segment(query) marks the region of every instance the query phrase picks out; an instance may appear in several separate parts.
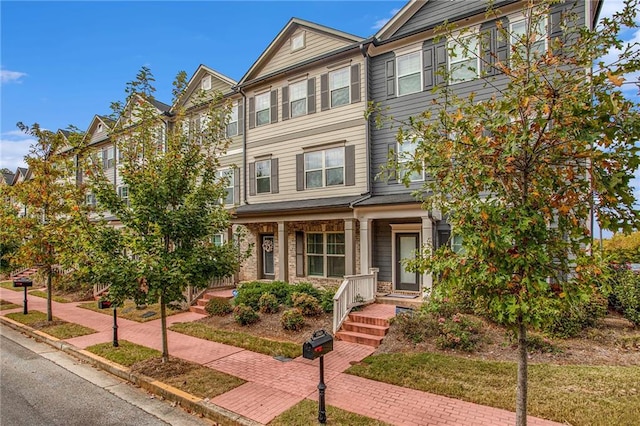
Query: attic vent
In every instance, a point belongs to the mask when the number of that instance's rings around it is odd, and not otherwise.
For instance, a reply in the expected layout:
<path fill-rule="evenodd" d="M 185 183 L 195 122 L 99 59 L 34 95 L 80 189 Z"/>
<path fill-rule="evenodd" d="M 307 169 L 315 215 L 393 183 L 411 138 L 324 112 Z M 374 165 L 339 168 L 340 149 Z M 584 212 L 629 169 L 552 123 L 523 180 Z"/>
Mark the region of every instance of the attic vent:
<path fill-rule="evenodd" d="M 208 75 L 204 77 L 201 82 L 201 86 L 202 90 L 210 90 L 211 88 L 211 77 L 212 76 Z"/>
<path fill-rule="evenodd" d="M 292 52 L 297 50 L 302 49 L 305 47 L 305 32 L 301 32 L 291 37 L 291 50 Z"/>
<path fill-rule="evenodd" d="M 102 132 L 103 127 L 102 124 L 98 124 L 97 129 L 98 132 Z"/>

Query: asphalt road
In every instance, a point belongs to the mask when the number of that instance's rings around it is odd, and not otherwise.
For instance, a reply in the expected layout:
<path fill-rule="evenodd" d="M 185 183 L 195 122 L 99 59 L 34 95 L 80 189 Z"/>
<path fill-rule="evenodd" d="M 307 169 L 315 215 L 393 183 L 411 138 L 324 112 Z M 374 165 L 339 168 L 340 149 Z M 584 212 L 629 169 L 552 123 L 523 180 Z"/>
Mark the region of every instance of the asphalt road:
<path fill-rule="evenodd" d="M 52 425 L 77 426 L 130 425 L 140 426 L 163 425 L 192 426 L 212 425 L 207 421 L 193 416 L 170 404 L 151 397 L 145 392 L 109 374 L 83 363 L 70 356 L 43 343 L 39 343 L 4 325 L 0 325 L 0 425 L 5 426 L 47 426 Z"/>

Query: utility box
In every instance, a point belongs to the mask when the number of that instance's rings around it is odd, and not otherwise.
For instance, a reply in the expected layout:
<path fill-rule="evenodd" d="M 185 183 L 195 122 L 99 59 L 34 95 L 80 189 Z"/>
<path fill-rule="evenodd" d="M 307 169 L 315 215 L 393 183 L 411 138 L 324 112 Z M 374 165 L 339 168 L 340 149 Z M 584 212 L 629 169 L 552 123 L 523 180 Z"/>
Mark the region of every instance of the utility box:
<path fill-rule="evenodd" d="M 21 288 L 32 287 L 34 282 L 30 279 L 26 277 L 21 277 L 14 280 L 13 281 L 13 287 L 16 288 Z"/>
<path fill-rule="evenodd" d="M 303 358 L 313 360 L 324 355 L 333 350 L 333 336 L 324 330 L 320 330 L 314 332 L 311 338 L 303 344 Z"/>

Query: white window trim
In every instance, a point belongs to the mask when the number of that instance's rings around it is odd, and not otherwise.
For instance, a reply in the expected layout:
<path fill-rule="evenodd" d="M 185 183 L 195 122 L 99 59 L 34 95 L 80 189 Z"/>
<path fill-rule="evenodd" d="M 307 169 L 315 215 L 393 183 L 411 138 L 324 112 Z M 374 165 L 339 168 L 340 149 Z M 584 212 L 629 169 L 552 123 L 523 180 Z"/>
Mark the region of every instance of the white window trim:
<path fill-rule="evenodd" d="M 115 158 L 114 147 L 110 147 L 102 150 L 105 152 L 106 150 L 106 161 L 103 165 L 104 169 L 110 169 L 114 167 L 115 165 Z"/>
<path fill-rule="evenodd" d="M 271 159 L 268 159 L 264 160 L 257 160 L 255 163 L 255 169 L 256 195 L 269 194 L 271 193 L 271 185 L 272 173 L 273 175 L 271 168 Z M 268 177 L 266 176 L 258 177 L 258 163 L 262 163 L 264 162 L 268 162 L 269 164 L 269 173 Z M 261 192 L 257 189 L 259 188 L 258 182 L 259 178 L 264 180 L 268 179 L 269 181 L 269 190 L 267 191 Z"/>
<path fill-rule="evenodd" d="M 222 168 L 218 170 L 218 174 L 220 178 L 223 178 L 225 174 L 229 174 L 229 184 L 224 188 L 229 192 L 231 198 L 231 202 L 227 203 L 226 197 L 224 195 L 220 200 L 220 204 L 227 206 L 233 206 L 236 202 L 234 193 L 235 185 L 234 178 L 235 180 L 235 173 L 233 168 L 228 167 L 226 168 Z"/>
<path fill-rule="evenodd" d="M 481 45 L 482 45 L 480 37 L 479 26 L 471 31 L 462 35 L 460 34 L 454 34 L 452 38 L 447 39 L 447 68 L 449 84 L 457 84 L 477 80 L 480 76 L 481 70 L 480 55 Z M 474 78 L 462 80 L 452 80 L 452 66 L 475 58 L 475 56 L 476 64 L 476 74 Z M 459 44 L 457 40 L 463 41 L 466 39 L 470 39 L 476 43 L 476 51 L 474 56 L 469 49 L 469 56 L 452 57 L 451 50 L 453 48 L 452 44 Z"/>
<path fill-rule="evenodd" d="M 342 107 L 350 104 L 351 96 L 351 69 L 350 65 L 345 65 L 347 66 L 337 68 L 330 71 L 328 75 L 328 85 L 329 107 L 330 109 Z M 346 69 L 349 76 L 347 85 L 334 89 L 331 88 L 331 75 L 343 70 Z M 333 103 L 332 91 L 342 89 L 346 87 L 348 91 L 348 95 L 347 97 L 348 101 L 347 103 L 334 106 Z"/>
<path fill-rule="evenodd" d="M 226 241 L 225 234 L 223 233 L 214 233 L 210 238 L 210 242 L 216 246 L 220 246 L 224 245 Z M 220 239 L 220 243 L 219 245 L 214 241 L 214 237 L 218 237 L 219 235 Z"/>
<path fill-rule="evenodd" d="M 129 196 L 129 190 L 128 185 L 121 185 L 117 187 L 117 193 L 118 197 L 122 199 L 128 207 L 129 203 L 130 205 Z M 125 189 L 126 189 L 126 197 L 122 195 L 122 190 Z"/>
<path fill-rule="evenodd" d="M 270 124 L 271 120 L 270 121 L 271 107 L 271 93 L 272 92 L 268 91 L 255 95 L 255 126 L 257 127 L 265 125 Z M 269 116 L 269 120 L 266 121 L 268 122 L 263 123 L 259 123 L 258 120 L 258 113 L 263 111 L 268 111 Z M 258 98 L 262 97 L 265 96 L 268 100 L 268 105 L 266 108 L 258 110 Z"/>
<path fill-rule="evenodd" d="M 335 187 L 345 186 L 346 168 L 345 159 L 346 161 L 346 153 L 344 145 L 339 147 L 329 147 L 322 149 L 310 151 L 306 151 L 303 155 L 318 153 L 318 152 L 322 153 L 322 168 L 310 169 L 306 169 L 306 158 L 303 157 L 304 169 L 304 182 L 305 190 L 309 190 L 326 188 Z M 343 161 L 342 168 L 343 172 L 342 176 L 343 184 L 329 185 L 326 184 L 326 174 L 327 170 L 326 161 L 326 151 L 333 150 L 333 149 L 342 148 L 342 157 Z M 314 187 L 307 187 L 307 180 L 306 176 L 308 171 L 317 171 L 322 170 L 322 186 Z M 329 169 L 335 169 L 339 167 L 329 167 Z"/>
<path fill-rule="evenodd" d="M 295 52 L 304 49 L 306 46 L 306 35 L 304 31 L 301 32 L 296 34 L 295 34 L 291 37 L 290 42 L 291 52 Z M 294 47 L 294 39 L 299 39 L 297 38 L 302 38 L 302 45 L 297 47 Z"/>
<path fill-rule="evenodd" d="M 336 276 L 330 276 L 327 274 L 328 268 L 328 257 L 336 258 L 340 258 L 344 259 L 346 269 L 346 236 L 344 232 L 336 231 L 331 232 L 315 231 L 310 231 L 305 233 L 305 264 L 308 277 L 331 278 L 343 278 Z M 345 245 L 345 254 L 328 254 L 327 251 L 328 242 L 327 235 L 337 235 L 335 234 L 343 235 L 345 239 L 344 243 Z M 322 254 L 315 254 L 317 253 L 309 254 L 308 251 L 308 235 L 312 234 L 319 234 L 323 236 L 323 250 Z M 323 275 L 311 275 L 309 272 L 309 256 L 314 257 L 322 257 L 323 261 Z"/>
<path fill-rule="evenodd" d="M 415 149 L 411 155 L 412 158 L 408 158 L 408 156 L 404 156 L 401 154 L 410 154 L 407 152 L 403 152 L 401 149 L 402 146 L 410 143 L 414 143 L 410 140 L 406 140 L 402 142 L 404 143 L 397 142 L 396 146 L 397 158 L 397 164 L 399 168 L 399 172 L 401 176 L 399 176 L 400 180 L 404 178 L 404 173 L 409 173 L 408 171 L 403 169 L 403 165 L 414 160 L 415 156 Z M 421 176 L 417 178 L 410 179 L 410 182 L 421 182 L 425 180 L 424 166 L 421 172 Z M 417 149 L 420 142 L 419 140 L 415 141 L 416 145 L 415 148 Z M 413 174 L 411 171 L 410 173 Z"/>
<path fill-rule="evenodd" d="M 400 54 L 396 54 L 396 62 L 395 60 L 396 68 L 396 79 L 395 83 L 397 88 L 398 93 L 398 97 L 412 94 L 421 92 L 424 84 L 423 79 L 423 59 L 422 50 L 414 50 L 410 51 L 404 51 Z M 418 54 L 419 62 L 420 64 L 417 72 L 406 74 L 401 76 L 399 70 L 399 63 L 398 58 L 405 56 L 411 55 L 413 54 Z M 400 94 L 400 78 L 406 76 L 414 74 L 418 74 L 420 81 L 420 89 L 414 92 Z"/>

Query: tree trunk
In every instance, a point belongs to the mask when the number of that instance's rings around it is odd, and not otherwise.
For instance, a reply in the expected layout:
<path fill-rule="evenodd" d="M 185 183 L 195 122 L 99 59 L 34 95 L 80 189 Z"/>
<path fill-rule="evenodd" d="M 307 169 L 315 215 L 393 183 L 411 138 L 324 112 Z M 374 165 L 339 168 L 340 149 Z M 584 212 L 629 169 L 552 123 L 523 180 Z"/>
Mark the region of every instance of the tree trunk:
<path fill-rule="evenodd" d="M 47 288 L 47 321 L 51 322 L 52 320 L 53 322 L 52 307 L 52 273 L 51 266 L 47 264 L 47 278 L 46 282 Z"/>
<path fill-rule="evenodd" d="M 518 327 L 518 354 L 517 384 L 516 407 L 516 426 L 526 426 L 527 422 L 527 388 L 528 384 L 527 379 L 528 362 L 527 341 L 527 331 L 523 321 L 520 317 Z"/>
<path fill-rule="evenodd" d="M 161 294 L 160 297 L 161 322 L 162 336 L 162 362 L 164 363 L 168 362 L 169 358 L 168 345 L 167 336 L 166 313 L 166 307 L 165 303 L 164 294 Z"/>

